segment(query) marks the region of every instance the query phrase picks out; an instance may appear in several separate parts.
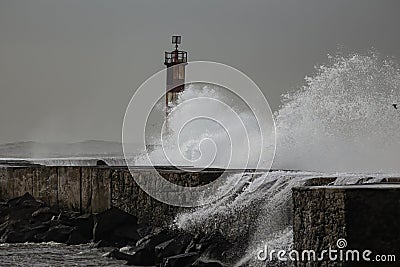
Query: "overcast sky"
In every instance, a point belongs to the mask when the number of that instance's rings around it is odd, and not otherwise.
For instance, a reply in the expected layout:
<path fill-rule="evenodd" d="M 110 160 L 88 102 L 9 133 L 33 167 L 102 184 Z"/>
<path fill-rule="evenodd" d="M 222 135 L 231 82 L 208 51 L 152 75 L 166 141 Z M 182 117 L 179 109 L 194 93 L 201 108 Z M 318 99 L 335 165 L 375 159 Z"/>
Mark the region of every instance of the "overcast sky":
<path fill-rule="evenodd" d="M 130 0 L 0 0 L 0 143 L 31 140 L 46 142 L 71 142 L 92 139 L 120 141 L 123 116 L 127 105 L 136 88 L 151 75 L 163 68 L 163 52 L 171 49 L 170 38 L 171 34 L 183 34 L 183 49 L 189 51 L 189 60 L 209 60 L 228 64 L 244 72 L 257 83 L 267 97 L 273 110 L 278 110 L 281 94 L 302 85 L 304 76 L 313 74 L 314 66 L 327 61 L 326 55 L 335 53 L 338 47 L 344 47 L 345 51 L 365 53 L 373 48 L 383 55 L 400 59 L 400 0 L 291 0 L 208 0 L 140 1 Z"/>

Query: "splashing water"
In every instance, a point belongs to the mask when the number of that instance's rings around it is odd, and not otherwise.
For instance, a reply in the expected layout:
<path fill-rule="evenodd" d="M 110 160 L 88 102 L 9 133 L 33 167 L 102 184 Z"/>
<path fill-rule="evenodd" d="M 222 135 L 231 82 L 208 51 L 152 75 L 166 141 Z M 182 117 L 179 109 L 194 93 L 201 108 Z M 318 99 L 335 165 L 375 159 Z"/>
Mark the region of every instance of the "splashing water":
<path fill-rule="evenodd" d="M 160 130 L 149 131 L 152 135 L 148 139 L 155 149 L 151 151 L 148 155 L 154 165 L 194 166 L 199 167 L 240 168 L 269 168 L 273 159 L 274 151 L 273 143 L 274 139 L 274 131 L 272 113 L 264 115 L 270 117 L 268 123 L 264 125 L 257 119 L 252 111 L 240 97 L 220 86 L 199 84 L 191 84 L 181 93 L 168 118 L 168 131 L 160 136 Z M 142 157 L 137 157 L 135 164 L 140 165 L 146 162 Z M 261 149 L 261 143 L 271 147 L 271 149 Z M 269 134 L 262 135 L 263 131 Z"/>
<path fill-rule="evenodd" d="M 374 178 L 370 179 L 371 174 L 353 173 L 337 173 L 293 171 L 273 171 L 269 173 L 246 173 L 229 194 L 221 196 L 214 196 L 215 202 L 181 214 L 176 217 L 174 226 L 189 232 L 205 232 L 211 233 L 217 230 L 235 245 L 227 254 L 228 256 L 224 259 L 229 266 L 242 266 L 242 264 L 250 264 L 250 266 L 265 266 L 265 262 L 258 261 L 256 257 L 258 251 L 267 244 L 270 249 L 289 251 L 292 247 L 293 234 L 292 229 L 292 205 L 291 192 L 293 187 L 302 186 L 314 178 L 336 178 L 335 185 L 367 183 L 376 183 L 387 177 L 398 177 L 397 173 L 387 174 L 373 174 Z M 225 186 L 230 187 L 230 180 Z M 233 176 L 232 181 L 237 180 Z"/>
<path fill-rule="evenodd" d="M 298 90 L 283 96 L 283 104 L 279 111 L 275 113 L 276 131 L 276 154 L 273 167 L 281 169 L 292 169 L 326 171 L 377 171 L 400 170 L 400 112 L 394 108 L 392 104 L 400 102 L 400 70 L 393 61 L 381 59 L 376 53 L 368 55 L 358 55 L 329 57 L 331 65 L 317 67 L 315 76 L 306 78 L 306 84 Z M 209 120 L 195 120 L 186 125 L 181 132 L 176 132 L 168 136 L 165 143 L 161 144 L 158 137 L 156 148 L 149 156 L 156 165 L 172 164 L 179 165 L 189 165 L 221 167 L 227 166 L 227 161 L 231 159 L 234 167 L 249 159 L 251 167 L 260 155 L 252 152 L 258 149 L 262 140 L 264 156 L 261 160 L 266 163 L 273 157 L 274 141 L 273 135 L 261 137 L 259 127 L 252 113 L 232 94 L 218 87 L 191 85 L 179 96 L 178 105 L 192 99 L 207 97 L 220 101 L 237 113 L 247 132 L 250 142 L 237 142 L 233 144 L 231 140 L 245 140 L 241 124 L 233 117 L 225 120 L 228 127 L 223 127 Z M 172 128 L 182 125 L 198 110 L 210 110 L 210 114 L 227 114 L 225 106 L 216 105 L 212 102 L 194 102 L 172 113 L 169 123 Z M 249 145 L 250 154 L 242 153 Z M 136 164 L 140 164 L 140 158 Z"/>
<path fill-rule="evenodd" d="M 188 231 L 205 230 L 212 231 L 217 229 L 230 239 L 242 245 L 234 252 L 242 258 L 235 258 L 229 265 L 251 264 L 251 266 L 265 266 L 265 263 L 256 260 L 255 252 L 267 243 L 270 248 L 278 249 L 289 249 L 292 244 L 292 216 L 291 189 L 296 186 L 300 186 L 313 177 L 339 177 L 334 184 L 351 184 L 365 182 L 362 178 L 374 176 L 373 182 L 378 182 L 385 177 L 398 176 L 400 152 L 400 113 L 391 105 L 400 101 L 399 89 L 400 85 L 400 70 L 392 61 L 382 59 L 374 53 L 367 55 L 359 55 L 330 57 L 331 62 L 330 66 L 319 66 L 315 77 L 306 77 L 306 85 L 292 93 L 285 95 L 281 109 L 275 114 L 277 150 L 274 168 L 317 170 L 321 172 L 274 171 L 269 173 L 259 173 L 245 174 L 240 181 L 229 194 L 222 197 L 215 196 L 215 202 L 211 205 L 207 205 L 177 216 L 175 222 L 176 226 Z"/>
<path fill-rule="evenodd" d="M 174 225 L 187 231 L 206 230 L 211 231 L 218 229 L 227 237 L 240 245 L 235 252 L 239 257 L 229 264 L 239 266 L 250 262 L 251 266 L 266 265 L 255 260 L 255 252 L 267 243 L 273 249 L 288 249 L 292 244 L 291 211 L 291 189 L 296 186 L 300 186 L 313 177 L 339 177 L 334 184 L 354 184 L 366 177 L 376 177 L 373 182 L 385 177 L 397 177 L 400 166 L 400 110 L 396 110 L 391 104 L 400 103 L 400 71 L 397 65 L 391 61 L 382 59 L 376 54 L 358 55 L 330 57 L 330 65 L 317 67 L 315 76 L 306 78 L 306 84 L 298 90 L 284 96 L 282 107 L 275 115 L 277 151 L 273 167 L 284 169 L 314 170 L 319 172 L 276 171 L 269 173 L 247 173 L 239 181 L 235 175 L 229 178 L 225 186 L 231 188 L 231 183 L 235 185 L 229 194 L 222 197 L 218 195 L 214 196 L 214 203 L 177 216 Z M 202 120 L 198 120 L 182 132 L 179 141 L 179 147 L 173 143 L 164 148 L 177 165 L 185 165 L 189 162 L 197 165 L 226 166 L 233 145 L 228 140 L 228 134 L 239 140 L 242 134 L 240 125 L 232 121 L 228 133 L 217 124 Z M 263 150 L 272 151 L 274 141 L 268 136 L 261 137 L 257 123 L 251 113 L 234 96 L 224 94 L 225 91 L 209 86 L 190 86 L 180 97 L 180 102 L 203 96 L 213 97 L 225 103 L 239 114 L 249 135 L 250 152 L 264 143 Z M 172 127 L 181 123 L 193 110 L 207 109 L 216 114 L 223 112 L 216 106 L 201 105 L 191 105 L 172 115 L 170 123 Z M 247 144 L 243 142 L 233 147 L 237 153 L 232 159 L 234 166 L 247 159 L 253 164 L 261 155 L 241 153 L 247 149 Z M 156 145 L 150 155 L 154 163 L 158 165 L 169 164 L 160 145 Z M 49 159 L 46 164 L 76 164 L 67 159 L 59 160 Z M 110 165 L 122 165 L 123 157 L 106 160 Z M 81 165 L 89 160 L 85 159 L 75 159 Z M 267 154 L 262 160 L 268 161 L 271 154 Z M 91 165 L 95 164 L 96 159 L 90 159 Z M 135 164 L 142 164 L 139 157 Z M 340 173 L 326 173 L 331 171 Z M 173 135 L 168 138 L 177 138 Z"/>
<path fill-rule="evenodd" d="M 393 62 L 380 59 L 375 53 L 369 56 L 361 55 L 330 57 L 332 66 L 320 66 L 315 77 L 306 77 L 306 85 L 299 90 L 285 96 L 282 108 L 276 113 L 277 131 L 277 145 L 276 166 L 284 168 L 330 171 L 376 171 L 399 170 L 400 142 L 400 113 L 391 105 L 400 101 L 400 70 Z"/>

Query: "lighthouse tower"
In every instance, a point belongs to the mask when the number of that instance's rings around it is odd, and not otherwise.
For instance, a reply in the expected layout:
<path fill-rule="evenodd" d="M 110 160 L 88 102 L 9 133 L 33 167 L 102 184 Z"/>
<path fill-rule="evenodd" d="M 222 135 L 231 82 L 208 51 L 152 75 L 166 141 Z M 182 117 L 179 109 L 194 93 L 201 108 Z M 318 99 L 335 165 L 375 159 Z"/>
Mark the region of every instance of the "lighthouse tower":
<path fill-rule="evenodd" d="M 171 107 L 176 101 L 179 93 L 184 91 L 185 75 L 185 68 L 187 64 L 187 52 L 179 50 L 178 47 L 181 42 L 181 36 L 172 36 L 172 42 L 175 46 L 175 50 L 169 52 L 165 52 L 165 59 L 164 63 L 167 67 L 166 88 L 166 117 L 169 114 Z"/>

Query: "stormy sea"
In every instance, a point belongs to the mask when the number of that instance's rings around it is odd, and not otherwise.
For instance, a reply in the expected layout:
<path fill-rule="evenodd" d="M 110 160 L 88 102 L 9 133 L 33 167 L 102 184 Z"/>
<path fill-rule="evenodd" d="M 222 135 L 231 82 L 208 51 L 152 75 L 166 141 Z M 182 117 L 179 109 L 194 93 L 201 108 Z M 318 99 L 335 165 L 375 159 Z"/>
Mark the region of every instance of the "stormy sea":
<path fill-rule="evenodd" d="M 238 241 L 231 252 L 233 260 L 218 260 L 227 266 L 266 266 L 255 259 L 255 252 L 267 243 L 276 249 L 292 247 L 293 237 L 291 221 L 292 208 L 291 191 L 293 187 L 304 185 L 314 178 L 337 178 L 333 183 L 337 185 L 379 182 L 390 177 L 400 177 L 400 113 L 392 104 L 400 102 L 400 71 L 398 65 L 372 52 L 366 55 L 360 54 L 329 56 L 329 64 L 316 67 L 315 73 L 305 78 L 305 84 L 282 97 L 281 107 L 273 116 L 275 123 L 275 137 L 273 141 L 267 136 L 260 136 L 258 128 L 254 126 L 252 117 L 240 105 L 230 104 L 243 120 L 254 147 L 263 142 L 263 149 L 270 151 L 259 162 L 266 162 L 259 168 L 250 155 L 250 168 L 256 171 L 244 172 L 238 182 L 234 175 L 224 186 L 231 186 L 230 182 L 236 182 L 228 194 L 214 196 L 212 203 L 178 214 L 170 227 L 190 232 L 199 229 L 218 229 L 227 238 Z M 128 159 L 123 155 L 121 144 L 98 141 L 87 141 L 73 144 L 42 144 L 31 142 L 9 144 L 0 146 L 1 161 L 37 164 L 52 166 L 95 166 L 100 159 L 109 166 L 122 166 L 128 164 L 144 165 L 146 161 L 140 150 Z M 29 265 L 34 266 L 122 266 L 125 262 L 101 256 L 108 250 L 96 248 L 92 244 L 72 246 L 55 243 L 0 244 L 0 263 L 5 266 Z M 176 156 L 175 166 L 186 165 L 187 161 L 179 162 L 179 155 L 199 166 L 223 167 L 227 156 L 226 152 L 228 148 L 226 132 L 212 124 L 208 125 L 201 122 L 179 136 L 179 145 L 166 147 L 153 137 L 152 149 L 145 155 L 156 165 L 169 165 L 171 157 Z M 205 95 L 223 101 L 231 101 L 224 93 L 211 86 L 192 86 L 183 92 L 179 102 Z M 207 145 L 201 146 L 204 139 L 213 140 L 213 148 L 217 148 L 217 154 L 211 152 L 212 161 L 208 158 Z M 233 157 L 233 165 L 249 159 L 248 155 L 239 153 Z M 171 123 L 182 118 L 178 110 Z M 230 136 L 236 137 L 234 132 L 228 132 Z M 178 138 L 172 133 L 169 138 Z M 193 105 L 193 109 L 204 108 Z M 249 241 L 240 243 L 241 238 Z M 272 152 L 274 161 L 269 158 Z M 262 171 L 266 168 L 272 171 Z"/>

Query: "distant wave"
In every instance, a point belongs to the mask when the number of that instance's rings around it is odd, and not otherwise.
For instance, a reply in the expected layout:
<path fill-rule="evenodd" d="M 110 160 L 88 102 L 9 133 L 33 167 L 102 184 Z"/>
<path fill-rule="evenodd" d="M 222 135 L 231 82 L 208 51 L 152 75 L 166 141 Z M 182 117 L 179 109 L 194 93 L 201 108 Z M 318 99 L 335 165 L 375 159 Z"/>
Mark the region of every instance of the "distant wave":
<path fill-rule="evenodd" d="M 29 164 L 37 164 L 45 166 L 97 166 L 99 161 L 103 161 L 109 166 L 125 166 L 126 164 L 125 160 L 123 156 L 109 157 L 100 156 L 96 157 L 76 157 L 54 158 L 0 158 L 0 163 L 5 164 L 16 164 L 20 165 Z"/>

